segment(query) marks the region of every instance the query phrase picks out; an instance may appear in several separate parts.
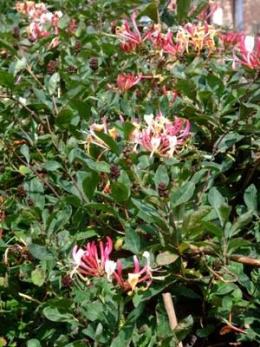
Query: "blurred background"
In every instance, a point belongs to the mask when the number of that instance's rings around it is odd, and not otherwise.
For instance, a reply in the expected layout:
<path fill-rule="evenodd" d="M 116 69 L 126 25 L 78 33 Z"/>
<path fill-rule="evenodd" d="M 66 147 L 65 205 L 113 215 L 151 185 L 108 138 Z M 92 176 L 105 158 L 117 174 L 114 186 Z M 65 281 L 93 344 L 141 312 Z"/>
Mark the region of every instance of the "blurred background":
<path fill-rule="evenodd" d="M 243 31 L 248 34 L 260 34 L 260 0 L 219 0 L 214 2 L 219 6 L 215 13 L 212 16 L 212 21 L 217 24 L 227 26 L 237 31 Z"/>

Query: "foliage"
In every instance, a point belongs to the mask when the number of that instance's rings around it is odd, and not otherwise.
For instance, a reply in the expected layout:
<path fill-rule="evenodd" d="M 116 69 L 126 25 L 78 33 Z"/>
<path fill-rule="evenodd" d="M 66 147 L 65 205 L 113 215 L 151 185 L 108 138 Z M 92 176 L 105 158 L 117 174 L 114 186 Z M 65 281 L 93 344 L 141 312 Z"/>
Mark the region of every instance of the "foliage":
<path fill-rule="evenodd" d="M 0 184 L 0 200 L 1 228 L 0 251 L 3 261 L 0 266 L 0 308 L 1 312 L 0 345 L 17 346 L 176 346 L 180 340 L 188 345 L 205 346 L 212 341 L 220 341 L 258 344 L 260 340 L 259 319 L 259 244 L 260 240 L 257 185 L 259 169 L 260 95 L 258 70 L 238 61 L 234 67 L 231 49 L 223 45 L 219 28 L 212 30 L 213 39 L 200 49 L 190 43 L 188 49 L 171 54 L 155 40 L 157 32 L 167 33 L 169 28 L 175 35 L 189 22 L 197 23 L 197 15 L 208 5 L 206 1 L 177 1 L 176 13 L 167 7 L 168 1 L 62 0 L 49 0 L 50 11 L 62 11 L 57 32 L 32 42 L 28 36 L 28 17 L 16 11 L 14 2 L 7 1 L 0 5 L 0 119 L 1 125 L 0 156 L 1 165 Z M 134 254 L 145 267 L 144 251 L 151 255 L 152 284 L 126 293 L 104 276 L 85 278 L 73 272 L 72 249 L 75 245 L 83 246 L 89 241 L 103 240 L 108 236 L 114 241 L 113 260 L 121 259 L 124 269 L 131 269 Z M 142 145 L 139 137 L 133 137 L 137 130 L 146 129 L 145 116 L 161 114 L 172 122 L 178 118 L 188 120 L 191 125 L 190 135 L 179 141 L 172 155 L 165 156 Z M 129 47 L 121 36 L 122 22 L 136 10 L 142 39 L 139 45 Z M 173 332 L 170 328 L 161 293 L 168 291 L 173 297 L 179 324 Z M 130 74 L 140 77 L 123 86 L 126 76 L 118 82 L 119 74 Z M 151 38 L 143 38 L 147 28 L 153 28 Z M 72 18 L 77 25 L 70 30 Z M 57 36 L 58 44 L 51 44 Z"/>

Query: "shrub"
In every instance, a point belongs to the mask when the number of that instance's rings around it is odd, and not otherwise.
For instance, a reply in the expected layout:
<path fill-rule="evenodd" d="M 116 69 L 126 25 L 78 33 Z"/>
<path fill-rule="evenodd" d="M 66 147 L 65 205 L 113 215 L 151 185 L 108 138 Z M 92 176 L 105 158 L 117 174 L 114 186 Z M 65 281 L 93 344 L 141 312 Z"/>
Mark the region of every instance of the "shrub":
<path fill-rule="evenodd" d="M 259 320 L 259 225 L 257 183 L 259 168 L 259 93 L 260 43 L 240 33 L 230 33 L 206 23 L 207 1 L 178 1 L 175 9 L 165 1 L 66 1 L 51 0 L 47 5 L 25 2 L 1 4 L 0 45 L 0 76 L 1 166 L 0 185 L 1 253 L 3 260 L 0 270 L 1 311 L 0 346 L 182 346 L 205 346 L 217 343 L 257 346 L 260 341 Z M 168 297 L 173 298 L 178 324 L 173 330 L 168 317 L 174 312 Z"/>

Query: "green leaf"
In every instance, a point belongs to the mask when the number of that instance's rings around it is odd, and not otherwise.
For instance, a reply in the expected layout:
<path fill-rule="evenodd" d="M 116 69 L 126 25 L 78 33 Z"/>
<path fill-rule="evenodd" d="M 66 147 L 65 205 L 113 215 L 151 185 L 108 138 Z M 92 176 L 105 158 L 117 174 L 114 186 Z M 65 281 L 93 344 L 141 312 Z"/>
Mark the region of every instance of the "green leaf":
<path fill-rule="evenodd" d="M 19 173 L 24 176 L 28 175 L 33 172 L 31 170 L 31 168 L 30 170 L 27 166 L 23 165 L 20 165 L 19 168 Z"/>
<path fill-rule="evenodd" d="M 60 77 L 59 72 L 58 74 L 57 72 L 53 74 L 49 79 L 48 81 L 47 79 L 46 86 L 48 91 L 50 95 L 54 95 L 57 89 L 58 85 L 60 81 Z"/>
<path fill-rule="evenodd" d="M 70 127 L 73 122 L 74 118 L 75 118 L 75 114 L 74 114 L 73 110 L 72 110 L 68 108 L 63 108 L 59 113 L 56 119 L 56 123 L 59 127 L 64 128 L 66 129 Z"/>
<path fill-rule="evenodd" d="M 44 283 L 45 279 L 45 273 L 43 269 L 38 267 L 37 269 L 36 267 L 36 269 L 32 271 L 31 275 L 32 283 L 36 285 L 37 286 L 41 287 Z"/>
<path fill-rule="evenodd" d="M 166 187 L 169 183 L 169 178 L 166 166 L 162 165 L 160 165 L 156 171 L 154 178 L 154 181 L 157 188 L 160 183 L 164 183 Z"/>
<path fill-rule="evenodd" d="M 133 229 L 129 227 L 126 228 L 124 247 L 123 248 L 130 251 L 134 254 L 138 254 L 140 252 L 141 244 L 141 240 L 139 234 Z"/>
<path fill-rule="evenodd" d="M 89 238 L 93 238 L 91 237 L 97 236 L 97 232 L 93 229 L 89 229 L 89 230 L 77 232 L 74 237 L 75 237 L 75 240 L 78 241 L 83 240 L 87 240 Z"/>
<path fill-rule="evenodd" d="M 99 177 L 97 173 L 92 171 L 93 172 L 86 172 L 81 171 L 77 172 L 77 180 L 83 192 L 88 198 L 88 199 L 92 199 L 93 196 L 95 192 L 97 185 L 99 181 Z"/>
<path fill-rule="evenodd" d="M 177 338 L 181 341 L 191 332 L 194 322 L 192 315 L 189 315 L 184 319 L 180 321 L 175 329 L 175 331 Z"/>
<path fill-rule="evenodd" d="M 41 344 L 39 340 L 37 339 L 30 339 L 29 341 L 28 339 L 26 346 L 29 347 L 41 347 Z"/>
<path fill-rule="evenodd" d="M 183 95 L 185 95 L 191 99 L 194 100 L 194 99 L 196 95 L 196 87 L 194 83 L 191 79 L 180 79 L 176 84 L 176 90 L 180 91 Z"/>
<path fill-rule="evenodd" d="M 153 20 L 155 22 L 159 21 L 158 20 L 158 18 L 157 11 L 158 13 L 157 4 L 155 0 L 154 0 L 149 2 L 151 3 L 145 7 L 143 11 L 139 14 L 139 18 L 141 16 L 147 16 Z"/>
<path fill-rule="evenodd" d="M 72 314 L 68 313 L 64 313 L 57 307 L 52 307 L 48 306 L 43 309 L 43 315 L 49 320 L 55 322 L 66 322 L 71 323 L 75 322 L 75 319 Z"/>
<path fill-rule="evenodd" d="M 94 321 L 98 321 L 102 315 L 104 311 L 104 305 L 99 301 L 95 301 L 93 302 L 88 304 L 87 309 L 85 314 L 87 319 L 94 322 Z"/>
<path fill-rule="evenodd" d="M 53 259 L 53 255 L 48 251 L 46 247 L 41 245 L 35 244 L 30 244 L 29 246 L 29 250 L 33 257 L 40 260 L 49 260 Z"/>
<path fill-rule="evenodd" d="M 137 319 L 139 318 L 142 313 L 144 309 L 144 305 L 140 304 L 129 314 L 123 326 L 119 331 L 118 335 L 114 338 L 112 342 L 111 347 L 127 347 L 129 346 L 132 339 Z"/>
<path fill-rule="evenodd" d="M 10 65 L 10 67 L 9 71 L 15 76 L 21 71 L 25 69 L 27 65 L 27 61 L 25 57 L 24 57 L 20 59 L 19 59 Z"/>
<path fill-rule="evenodd" d="M 215 326 L 213 325 L 207 325 L 206 327 L 199 329 L 197 329 L 196 333 L 198 337 L 203 338 L 208 336 L 214 332 L 215 328 Z"/>
<path fill-rule="evenodd" d="M 29 165 L 30 159 L 29 147 L 25 144 L 23 144 L 20 149 L 21 154 L 22 153 L 26 160 Z"/>
<path fill-rule="evenodd" d="M 194 193 L 195 189 L 195 184 L 192 182 L 186 182 L 184 185 L 172 191 L 170 199 L 173 207 L 176 207 L 185 203 L 189 201 L 192 197 Z"/>
<path fill-rule="evenodd" d="M 199 0 L 196 2 L 196 6 L 192 13 L 192 17 L 195 18 L 208 6 L 209 2 L 208 0 Z"/>
<path fill-rule="evenodd" d="M 103 161 L 96 161 L 96 162 L 90 159 L 84 159 L 84 161 L 90 169 L 97 172 L 101 172 L 110 173 L 110 165 L 107 163 Z"/>
<path fill-rule="evenodd" d="M 0 47 L 3 47 L 10 51 L 12 54 L 16 55 L 17 53 L 16 49 L 10 44 L 6 41 L 2 39 L 0 39 Z"/>
<path fill-rule="evenodd" d="M 170 253 L 169 251 L 164 251 L 166 252 L 159 253 L 156 258 L 156 263 L 160 266 L 168 265 L 176 261 L 179 257 L 177 254 Z"/>
<path fill-rule="evenodd" d="M 252 221 L 253 215 L 251 210 L 239 216 L 238 218 L 232 226 L 231 230 L 231 234 L 230 237 L 232 237 L 236 235 L 246 226 Z"/>
<path fill-rule="evenodd" d="M 187 19 L 190 7 L 192 0 L 177 0 L 177 18 L 180 25 L 186 17 L 186 19 Z"/>
<path fill-rule="evenodd" d="M 56 171 L 62 167 L 60 163 L 56 161 L 52 160 L 47 161 L 45 164 L 44 162 L 43 168 L 47 171 L 51 171 L 49 172 Z"/>
<path fill-rule="evenodd" d="M 118 155 L 120 152 L 119 148 L 117 144 L 113 139 L 112 137 L 102 132 L 100 132 L 96 131 L 95 133 L 97 137 L 99 137 L 104 143 L 108 145 L 112 152 Z"/>
<path fill-rule="evenodd" d="M 113 197 L 115 201 L 120 202 L 118 203 L 124 202 L 128 200 L 130 196 L 130 190 L 128 186 L 120 182 L 115 182 L 111 185 L 112 193 L 112 197 Z"/>
<path fill-rule="evenodd" d="M 224 198 L 214 186 L 209 192 L 208 195 L 208 200 L 211 205 L 215 210 L 219 218 L 221 225 L 223 226 L 228 219 L 231 210 L 230 208 L 226 203 Z"/>
<path fill-rule="evenodd" d="M 45 204 L 45 200 L 44 189 L 43 183 L 36 177 L 35 177 L 28 182 L 26 182 L 24 186 L 35 206 L 39 208 L 39 209 L 43 209 Z"/>
<path fill-rule="evenodd" d="M 257 190 L 254 184 L 252 184 L 246 188 L 244 195 L 244 200 L 246 205 L 249 211 L 250 210 L 257 212 Z"/>
<path fill-rule="evenodd" d="M 230 132 L 224 136 L 219 142 L 217 140 L 217 147 L 219 152 L 222 153 L 226 152 L 229 148 L 239 141 L 245 137 L 237 133 L 233 132 Z"/>
<path fill-rule="evenodd" d="M 12 74 L 6 71 L 0 71 L 0 85 L 6 87 L 11 88 L 13 86 L 14 82 L 14 78 Z"/>

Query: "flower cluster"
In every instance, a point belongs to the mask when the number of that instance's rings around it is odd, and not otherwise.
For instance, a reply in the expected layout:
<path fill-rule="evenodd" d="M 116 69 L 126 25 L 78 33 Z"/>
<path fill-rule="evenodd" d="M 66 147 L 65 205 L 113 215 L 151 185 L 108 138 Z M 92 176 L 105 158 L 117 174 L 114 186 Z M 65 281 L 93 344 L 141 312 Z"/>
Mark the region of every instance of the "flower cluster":
<path fill-rule="evenodd" d="M 221 39 L 223 43 L 225 48 L 233 47 L 235 45 L 239 43 L 243 34 L 239 32 L 226 32 L 221 34 L 220 35 L 220 39 Z"/>
<path fill-rule="evenodd" d="M 190 124 L 189 120 L 183 118 L 175 117 L 174 121 L 169 120 L 160 113 L 155 118 L 154 115 L 145 115 L 144 118 L 146 124 L 144 125 L 139 122 L 133 122 L 134 129 L 127 140 L 135 145 L 134 150 L 136 151 L 138 146 L 139 146 L 146 151 L 150 152 L 151 157 L 156 154 L 162 157 L 171 158 L 176 152 L 185 142 L 190 135 Z M 109 129 L 105 118 L 103 118 L 103 123 L 101 124 L 94 123 L 90 127 L 89 133 L 85 142 L 89 151 L 89 145 L 93 144 L 101 148 L 105 151 L 109 150 L 109 146 L 98 136 L 98 132 L 101 132 L 110 136 L 115 140 L 118 135 L 118 131 L 114 128 Z"/>
<path fill-rule="evenodd" d="M 142 36 L 138 28 L 136 21 L 136 12 L 134 12 L 131 16 L 132 29 L 128 21 L 124 21 L 123 25 L 121 26 L 116 28 L 116 34 L 118 38 L 119 38 L 121 43 L 121 47 L 125 52 L 129 52 L 133 51 L 139 46 L 142 44 L 145 38 L 143 37 Z"/>
<path fill-rule="evenodd" d="M 210 53 L 216 50 L 215 39 L 217 32 L 213 25 L 203 24 L 191 24 L 189 23 L 182 27 L 180 27 L 174 39 L 172 32 L 162 33 L 160 25 L 154 25 L 150 28 L 142 35 L 136 23 L 136 13 L 132 13 L 131 19 L 132 27 L 128 21 L 125 21 L 121 27 L 117 27 L 116 34 L 121 43 L 121 48 L 126 52 L 134 51 L 142 44 L 146 41 L 150 41 L 155 49 L 173 56 L 182 55 L 185 51 L 189 53 L 189 47 L 191 47 L 198 53 L 203 49 L 208 49 L 209 53 Z"/>
<path fill-rule="evenodd" d="M 192 47 L 196 52 L 200 53 L 203 49 L 207 49 L 210 54 L 216 50 L 215 39 L 217 35 L 217 32 L 214 26 L 210 25 L 206 23 L 202 24 L 193 24 L 189 23 L 179 29 L 176 35 L 176 41 L 181 47 L 183 51 L 189 52 L 189 47 Z"/>
<path fill-rule="evenodd" d="M 27 1 L 23 2 L 16 2 L 16 10 L 21 13 L 27 16 L 30 22 L 30 23 L 27 29 L 28 34 L 31 41 L 35 41 L 41 38 L 46 37 L 52 34 L 58 35 L 59 31 L 59 23 L 60 19 L 63 15 L 61 11 L 50 12 L 44 3 L 36 3 L 33 1 Z M 58 43 L 57 37 L 55 41 L 55 38 L 52 46 L 56 46 Z"/>
<path fill-rule="evenodd" d="M 190 134 L 190 122 L 186 119 L 175 117 L 174 122 L 166 118 L 160 113 L 155 117 L 152 115 L 146 115 L 144 118 L 146 123 L 146 127 L 141 127 L 138 123 L 136 128 L 132 134 L 131 139 L 136 146 L 140 145 L 142 148 L 151 153 L 151 157 L 155 153 L 162 157 L 172 158 L 174 154 L 181 145 L 183 145 L 186 140 Z"/>
<path fill-rule="evenodd" d="M 240 35 L 240 39 L 234 49 L 234 66 L 236 66 L 236 63 L 246 66 L 251 69 L 260 69 L 260 37 L 256 38 L 252 36 Z"/>
<path fill-rule="evenodd" d="M 111 238 L 107 236 L 105 244 L 102 240 L 98 242 L 88 242 L 85 247 L 81 248 L 75 246 L 72 251 L 72 256 L 74 268 L 71 274 L 78 273 L 81 278 L 88 279 L 91 277 L 106 277 L 108 281 L 112 282 L 113 281 L 119 285 L 124 292 L 131 293 L 137 290 L 139 284 L 143 284 L 146 290 L 152 283 L 152 270 L 150 264 L 150 257 L 148 252 L 144 252 L 143 256 L 146 258 L 146 265 L 142 267 L 136 255 L 133 259 L 134 264 L 133 271 L 124 270 L 120 260 L 114 261 L 110 259 L 113 248 L 113 244 Z"/>

